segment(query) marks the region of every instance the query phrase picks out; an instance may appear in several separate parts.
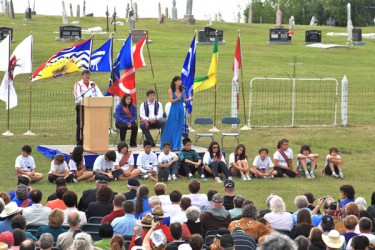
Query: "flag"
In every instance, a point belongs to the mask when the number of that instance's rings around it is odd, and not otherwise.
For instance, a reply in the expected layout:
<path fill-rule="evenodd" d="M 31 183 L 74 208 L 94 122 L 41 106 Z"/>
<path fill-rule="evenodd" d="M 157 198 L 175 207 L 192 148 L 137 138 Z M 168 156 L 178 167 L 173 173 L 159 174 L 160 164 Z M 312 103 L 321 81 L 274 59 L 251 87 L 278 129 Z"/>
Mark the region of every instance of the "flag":
<path fill-rule="evenodd" d="M 32 76 L 32 81 L 34 81 L 45 78 L 54 77 L 58 77 L 62 75 L 85 69 L 89 69 L 90 60 L 92 44 L 92 39 L 86 40 L 68 47 L 58 52 L 50 58 L 35 71 Z"/>
<path fill-rule="evenodd" d="M 193 90 L 195 73 L 196 59 L 196 37 L 194 36 L 189 49 L 183 65 L 181 75 L 183 87 L 184 85 L 186 92 L 186 99 L 193 95 Z M 192 111 L 192 100 L 188 100 L 186 104 L 187 110 L 189 115 Z"/>
<path fill-rule="evenodd" d="M 5 74 L 0 87 L 0 99 L 6 102 L 6 109 L 10 109 L 17 106 L 18 102 L 16 93 L 13 84 L 14 79 L 16 75 L 28 73 L 32 73 L 32 50 L 33 38 L 31 34 L 30 36 L 23 40 L 16 48 L 13 52 L 8 62 L 8 68 Z M 9 92 L 9 97 L 7 96 Z"/>
<path fill-rule="evenodd" d="M 241 68 L 242 64 L 242 58 L 240 42 L 240 38 L 239 34 L 237 38 L 236 45 L 234 59 L 233 65 L 232 68 L 233 73 L 234 73 L 232 81 L 232 93 L 231 112 L 231 116 L 233 117 L 237 117 L 237 111 L 239 108 L 239 83 L 238 85 L 239 72 Z"/>
<path fill-rule="evenodd" d="M 129 35 L 123 46 L 120 51 L 117 57 L 113 67 L 117 70 L 120 71 L 120 70 L 129 69 L 133 67 L 132 48 L 132 42 L 131 35 Z"/>
<path fill-rule="evenodd" d="M 133 58 L 134 68 L 137 69 L 145 66 L 146 64 L 143 55 L 143 48 L 146 42 L 147 37 L 145 36 L 135 45 L 134 45 L 132 49 L 133 53 Z"/>
<path fill-rule="evenodd" d="M 125 69 L 125 74 L 116 82 L 108 89 L 108 92 L 117 96 L 121 97 L 126 93 L 131 94 L 133 100 L 133 104 L 136 104 L 136 98 L 135 77 L 135 69 L 133 66 L 133 68 L 126 70 Z"/>
<path fill-rule="evenodd" d="M 0 56 L 1 54 L 0 63 L 0 71 L 6 71 L 8 70 L 8 66 L 10 51 L 10 34 L 8 34 L 4 40 L 0 42 Z"/>
<path fill-rule="evenodd" d="M 210 67 L 207 76 L 195 79 L 194 82 L 194 93 L 208 89 L 216 85 L 217 81 L 217 73 L 218 53 L 218 40 L 216 36 L 215 38 L 213 52 Z"/>
<path fill-rule="evenodd" d="M 112 70 L 112 50 L 113 38 L 111 37 L 108 41 L 103 44 L 102 46 L 91 53 L 90 71 L 97 72 L 111 72 Z"/>

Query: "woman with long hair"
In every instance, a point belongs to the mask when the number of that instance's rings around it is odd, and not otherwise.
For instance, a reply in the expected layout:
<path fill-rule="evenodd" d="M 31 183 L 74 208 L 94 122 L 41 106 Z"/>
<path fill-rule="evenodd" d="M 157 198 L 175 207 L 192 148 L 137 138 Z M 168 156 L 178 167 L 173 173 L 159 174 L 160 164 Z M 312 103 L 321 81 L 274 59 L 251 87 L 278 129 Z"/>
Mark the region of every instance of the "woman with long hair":
<path fill-rule="evenodd" d="M 93 180 L 94 174 L 92 171 L 87 171 L 85 165 L 85 160 L 83 154 L 85 149 L 81 146 L 76 146 L 71 154 L 69 159 L 68 164 L 70 171 L 74 174 L 75 178 L 74 177 L 73 181 L 89 180 Z"/>
<path fill-rule="evenodd" d="M 214 176 L 214 181 L 220 183 L 222 182 L 218 174 L 223 173 L 226 177 L 226 178 L 231 180 L 232 176 L 225 162 L 225 159 L 223 154 L 221 153 L 219 143 L 213 140 L 209 146 L 207 153 L 206 151 L 203 158 L 203 160 L 204 170 L 210 174 Z"/>
<path fill-rule="evenodd" d="M 160 149 L 163 149 L 164 142 L 169 142 L 171 145 L 171 149 L 174 151 L 180 150 L 181 148 L 182 129 L 184 124 L 184 106 L 183 104 L 186 100 L 182 85 L 182 80 L 180 76 L 175 76 L 172 80 L 168 94 L 171 105 L 166 124 L 161 138 Z"/>
<path fill-rule="evenodd" d="M 136 198 L 134 199 L 135 203 L 135 216 L 138 220 L 139 218 L 139 217 L 143 212 L 148 210 L 151 209 L 148 202 L 149 190 L 147 186 L 145 185 L 141 185 L 138 190 Z"/>
<path fill-rule="evenodd" d="M 239 144 L 235 149 L 233 153 L 230 154 L 229 159 L 229 169 L 233 176 L 241 176 L 242 181 L 243 180 L 251 180 L 250 176 L 249 175 L 249 169 L 247 160 L 246 149 L 244 145 L 243 144 Z"/>
<path fill-rule="evenodd" d="M 115 121 L 115 125 L 120 131 L 120 139 L 121 141 L 125 141 L 126 133 L 129 128 L 131 131 L 130 146 L 132 147 L 136 147 L 137 145 L 136 140 L 138 131 L 138 127 L 136 122 L 137 116 L 137 110 L 136 106 L 132 103 L 132 96 L 126 92 L 121 99 L 120 103 L 116 106 L 114 115 Z"/>

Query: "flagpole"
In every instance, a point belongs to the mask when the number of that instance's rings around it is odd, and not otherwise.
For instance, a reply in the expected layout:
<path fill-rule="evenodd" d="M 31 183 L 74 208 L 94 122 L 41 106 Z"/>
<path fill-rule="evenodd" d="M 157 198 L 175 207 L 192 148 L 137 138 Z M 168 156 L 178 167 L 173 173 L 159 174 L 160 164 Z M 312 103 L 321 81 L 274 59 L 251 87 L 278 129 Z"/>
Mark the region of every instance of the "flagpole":
<path fill-rule="evenodd" d="M 110 53 L 111 63 L 110 80 L 111 82 L 111 77 L 113 69 L 113 44 L 114 36 L 114 32 L 111 32 L 110 38 L 112 38 L 111 41 L 111 49 Z M 113 116 L 112 115 L 110 116 L 111 122 L 110 120 L 111 128 L 108 130 L 111 132 L 109 132 L 111 135 L 114 130 L 113 128 L 115 128 L 113 118 Z M 113 98 L 113 104 L 111 108 L 111 114 L 114 114 L 113 113 L 113 108 L 115 105 L 115 98 Z"/>
<path fill-rule="evenodd" d="M 217 98 L 217 82 L 215 83 L 214 98 L 214 113 L 213 128 L 209 131 L 214 132 L 219 132 L 221 131 L 217 128 L 216 127 L 216 114 Z M 215 44 L 217 41 L 217 35 L 218 31 L 216 29 L 215 34 Z"/>
<path fill-rule="evenodd" d="M 22 135 L 34 136 L 35 135 L 31 130 L 31 123 L 32 117 L 31 119 L 32 113 L 32 72 L 30 75 L 30 80 L 29 97 L 29 118 L 28 131 Z M 32 54 L 33 56 L 33 50 L 32 52 L 33 46 L 31 46 L 31 60 L 33 59 Z M 33 34 L 31 31 L 31 35 Z"/>
<path fill-rule="evenodd" d="M 157 100 L 159 100 L 158 95 L 157 87 L 156 85 L 154 73 L 153 68 L 150 52 L 149 47 L 148 39 L 148 35 L 145 31 L 146 41 L 146 43 L 149 57 L 150 61 L 150 65 L 152 74 L 153 81 L 156 94 Z"/>
<path fill-rule="evenodd" d="M 245 121 L 245 125 L 239 130 L 250 130 L 251 128 L 247 125 L 248 119 L 246 115 L 245 96 L 244 85 L 243 77 L 243 73 L 242 56 L 242 51 L 240 46 L 241 60 L 241 82 L 242 88 L 243 104 L 243 109 Z M 238 30 L 238 36 L 240 39 L 240 30 Z"/>
<path fill-rule="evenodd" d="M 11 34 L 10 31 L 8 35 L 9 37 L 9 45 L 8 64 L 8 70 L 4 73 L 9 75 L 8 76 L 7 78 L 8 80 L 7 85 L 8 83 L 8 94 L 7 101 L 8 99 L 7 106 L 7 129 L 2 135 L 7 136 L 11 136 L 15 135 L 11 132 L 10 131 L 10 97 L 10 90 L 9 73 L 9 69 L 10 51 L 10 44 Z"/>

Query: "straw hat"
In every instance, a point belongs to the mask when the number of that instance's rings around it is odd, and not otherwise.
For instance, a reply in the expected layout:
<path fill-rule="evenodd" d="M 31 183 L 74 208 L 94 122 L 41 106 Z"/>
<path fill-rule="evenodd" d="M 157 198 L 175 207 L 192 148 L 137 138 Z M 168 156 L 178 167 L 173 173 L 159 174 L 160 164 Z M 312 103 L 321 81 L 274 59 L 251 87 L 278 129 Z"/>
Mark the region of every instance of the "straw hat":
<path fill-rule="evenodd" d="M 152 215 L 149 213 L 148 213 L 144 216 L 143 216 L 142 220 L 138 220 L 137 219 L 136 224 L 142 227 L 151 227 L 151 223 L 153 219 Z"/>
<path fill-rule="evenodd" d="M 324 242 L 328 247 L 335 248 L 339 248 L 344 244 L 345 238 L 344 236 L 340 235 L 340 233 L 336 230 L 331 230 L 328 235 L 326 235 L 322 234 L 322 238 Z"/>
<path fill-rule="evenodd" d="M 1 212 L 0 217 L 3 218 L 7 217 L 22 211 L 23 209 L 18 207 L 17 203 L 15 202 L 9 202 L 5 207 L 3 211 Z"/>
<path fill-rule="evenodd" d="M 152 210 L 151 215 L 156 216 L 154 215 L 159 215 L 159 218 L 164 218 L 168 217 L 168 215 L 164 213 L 162 207 L 159 205 L 155 206 Z"/>
<path fill-rule="evenodd" d="M 6 243 L 0 242 L 0 250 L 8 250 L 8 245 Z"/>

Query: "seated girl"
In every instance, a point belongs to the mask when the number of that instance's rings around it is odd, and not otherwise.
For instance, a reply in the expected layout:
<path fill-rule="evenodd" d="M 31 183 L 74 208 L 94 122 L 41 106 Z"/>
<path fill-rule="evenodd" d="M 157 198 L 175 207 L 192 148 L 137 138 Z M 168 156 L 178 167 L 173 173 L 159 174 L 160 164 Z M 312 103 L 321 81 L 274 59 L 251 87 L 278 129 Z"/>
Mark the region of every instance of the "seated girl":
<path fill-rule="evenodd" d="M 214 179 L 215 182 L 220 183 L 222 182 L 219 177 L 219 173 L 223 173 L 228 179 L 232 180 L 232 176 L 225 162 L 225 159 L 223 154 L 221 153 L 219 144 L 215 141 L 212 141 L 209 147 L 207 152 L 204 154 L 203 161 L 204 170 L 208 173 L 212 175 L 213 175 Z"/>
<path fill-rule="evenodd" d="M 241 176 L 241 179 L 245 181 L 246 180 L 251 180 L 251 179 L 248 172 L 249 172 L 248 164 L 247 159 L 245 146 L 243 144 L 239 144 L 234 151 L 234 152 L 230 154 L 229 159 L 229 169 L 233 177 L 234 176 Z"/>
<path fill-rule="evenodd" d="M 83 155 L 84 149 L 82 146 L 76 146 L 71 154 L 68 164 L 70 170 L 74 175 L 75 179 L 74 177 L 73 181 L 81 181 L 85 180 L 89 181 L 94 180 L 94 172 L 90 171 L 87 171 L 85 165 L 85 160 Z"/>
<path fill-rule="evenodd" d="M 141 172 L 138 168 L 134 168 L 134 157 L 132 153 L 128 151 L 128 144 L 122 141 L 118 144 L 117 149 L 118 147 L 118 152 L 116 152 L 116 159 L 115 168 L 121 168 L 123 172 L 122 173 L 119 177 L 120 180 L 125 180 L 131 178 L 138 178 Z"/>
<path fill-rule="evenodd" d="M 298 170 L 303 177 L 304 174 L 307 179 L 315 178 L 314 171 L 316 169 L 317 165 L 317 158 L 320 158 L 319 154 L 314 154 L 312 153 L 309 145 L 302 145 L 301 148 L 300 152 L 297 156 L 297 164 Z"/>
<path fill-rule="evenodd" d="M 338 153 L 339 153 L 338 149 L 336 147 L 332 147 L 331 149 L 330 147 L 329 153 L 326 158 L 326 166 L 323 174 L 331 175 L 332 177 L 341 178 L 343 179 L 344 177 L 342 170 L 343 161 L 341 157 Z"/>

